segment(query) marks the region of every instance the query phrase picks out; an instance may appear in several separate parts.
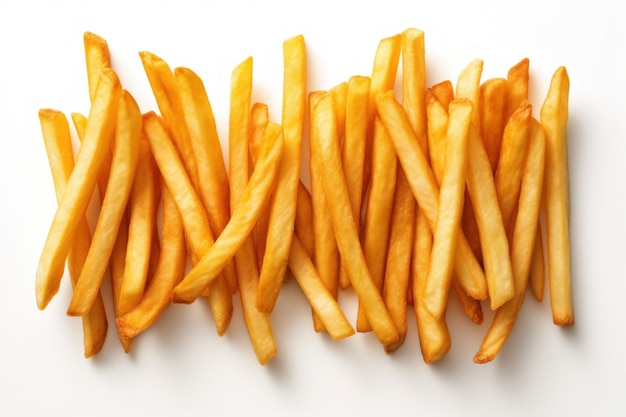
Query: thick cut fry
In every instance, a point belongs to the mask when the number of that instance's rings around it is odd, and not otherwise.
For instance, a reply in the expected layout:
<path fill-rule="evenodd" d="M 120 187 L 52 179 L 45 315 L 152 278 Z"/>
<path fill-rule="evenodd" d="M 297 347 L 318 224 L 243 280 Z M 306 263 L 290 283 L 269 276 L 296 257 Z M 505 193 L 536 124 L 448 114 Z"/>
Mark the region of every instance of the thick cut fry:
<path fill-rule="evenodd" d="M 298 35 L 285 41 L 283 45 L 284 67 L 282 121 L 282 126 L 285 146 L 272 204 L 268 228 L 266 247 L 262 265 L 257 297 L 257 309 L 268 313 L 273 310 L 285 275 L 294 227 L 301 159 L 301 154 L 303 127 L 306 108 L 306 54 L 304 36 Z"/>
<path fill-rule="evenodd" d="M 223 232 L 183 280 L 174 290 L 172 299 L 176 302 L 190 303 L 196 299 L 202 292 L 217 276 L 230 261 L 252 230 L 261 211 L 267 201 L 279 169 L 283 148 L 282 130 L 279 125 L 270 122 L 266 127 L 263 146 L 254 171 L 246 188 L 244 196 Z"/>
<path fill-rule="evenodd" d="M 379 292 L 382 291 L 391 221 L 397 169 L 397 159 L 393 145 L 386 132 L 382 123 L 377 117 L 375 120 L 372 147 L 371 169 L 369 189 L 367 196 L 367 207 L 364 220 L 363 251 L 371 277 Z M 359 304 L 357 320 L 357 331 L 366 332 L 372 330 L 366 319 L 362 300 Z"/>
<path fill-rule="evenodd" d="M 477 129 L 472 126 L 469 136 L 467 182 L 467 188 L 475 209 L 476 219 L 480 236 L 481 247 L 491 306 L 494 310 L 513 297 L 513 278 L 509 253 L 509 246 L 498 202 L 495 184 L 487 155 Z"/>
<path fill-rule="evenodd" d="M 322 157 L 322 169 L 325 193 L 330 201 L 331 214 L 335 235 L 342 260 L 358 298 L 363 304 L 367 318 L 380 342 L 384 345 L 397 341 L 399 336 L 394 324 L 381 296 L 374 283 L 368 270 L 359 240 L 343 174 L 341 164 L 339 145 L 334 139 L 333 135 L 335 120 L 332 95 L 325 94 L 314 109 L 312 121 L 317 127 L 319 133 L 313 136 L 313 145 Z"/>
<path fill-rule="evenodd" d="M 125 262 L 124 275 L 120 292 L 119 307 L 121 313 L 125 313 L 136 307 L 143 295 L 148 277 L 148 272 L 151 255 L 151 248 L 154 234 L 157 233 L 155 221 L 158 203 L 157 196 L 157 190 L 158 184 L 156 166 L 150 150 L 150 145 L 146 137 L 141 137 L 139 152 L 139 160 L 135 179 L 128 203 L 129 215 L 129 234 Z M 141 116 L 137 113 L 140 121 Z"/>
<path fill-rule="evenodd" d="M 69 315 L 85 315 L 90 309 L 99 292 L 101 283 L 104 277 L 115 242 L 119 226 L 122 220 L 131 191 L 138 163 L 141 128 L 141 116 L 139 108 L 130 94 L 124 91 L 118 107 L 117 125 L 115 135 L 115 143 L 109 180 L 96 226 L 92 242 L 73 295 L 68 311 Z"/>
<path fill-rule="evenodd" d="M 507 92 L 506 119 L 508 120 L 519 107 L 523 101 L 528 99 L 529 83 L 529 58 L 524 58 L 508 70 L 507 77 Z"/>
<path fill-rule="evenodd" d="M 449 109 L 449 120 L 446 137 L 446 160 L 439 193 L 439 206 L 436 226 L 433 235 L 433 244 L 429 271 L 423 295 L 427 309 L 436 317 L 441 317 L 447 305 L 447 299 L 452 280 L 455 252 L 458 240 L 465 188 L 465 177 L 468 155 L 468 132 L 470 127 L 473 107 L 472 103 L 466 99 L 457 99 L 451 102 Z"/>
<path fill-rule="evenodd" d="M 324 328 L 333 340 L 339 340 L 353 335 L 354 331 L 337 302 L 334 295 L 330 292 L 322 281 L 304 247 L 297 236 L 293 236 L 289 259 L 289 267 L 298 283 L 311 305 L 316 317 L 318 317 Z"/>
<path fill-rule="evenodd" d="M 121 336 L 129 339 L 133 338 L 151 326 L 171 302 L 171 292 L 176 284 L 182 279 L 184 273 L 186 261 L 186 249 L 182 222 L 176 206 L 164 183 L 162 181 L 161 192 L 163 205 L 162 236 L 161 250 L 156 269 L 143 297 L 137 306 L 116 320 Z"/>
<path fill-rule="evenodd" d="M 72 244 L 73 235 L 87 207 L 93 193 L 99 169 L 114 132 L 118 104 L 121 93 L 121 86 L 118 78 L 113 70 L 105 69 L 101 75 L 94 103 L 91 109 L 84 139 L 77 156 L 75 167 L 67 183 L 66 190 L 53 219 L 40 259 L 36 275 L 36 296 L 38 308 L 44 309 L 52 298 L 58 291 L 64 271 L 64 267 L 67 256 Z"/>
<path fill-rule="evenodd" d="M 74 160 L 70 134 L 67 119 L 63 113 L 53 110 L 45 109 L 38 112 L 44 141 L 56 192 L 57 202 L 61 201 L 66 185 L 74 166 Z M 84 354 L 86 358 L 96 355 L 101 349 L 106 338 L 108 323 L 101 294 L 99 292 L 89 313 L 82 317 Z M 67 264 L 72 286 L 74 288 L 91 244 L 91 237 L 86 218 L 83 216 L 76 230 L 73 244 L 68 255 Z"/>
<path fill-rule="evenodd" d="M 528 156 L 525 165 L 519 201 L 519 210 L 515 223 L 511 248 L 511 260 L 513 269 L 515 290 L 513 298 L 501 306 L 496 312 L 491 325 L 473 360 L 477 363 L 485 363 L 494 359 L 504 344 L 512 330 L 524 300 L 533 250 L 535 242 L 541 202 L 544 176 L 545 148 L 545 135 L 539 123 L 533 119 Z"/>
<path fill-rule="evenodd" d="M 540 121 L 545 130 L 546 138 L 546 158 L 545 199 L 548 264 L 548 277 L 550 292 L 550 299 L 553 316 L 553 320 L 556 325 L 573 325 L 575 320 L 572 299 L 569 221 L 570 220 L 567 134 L 569 84 L 569 78 L 565 67 L 559 67 L 553 75 L 548 92 L 540 111 Z"/>
<path fill-rule="evenodd" d="M 105 39 L 91 32 L 85 32 L 83 36 L 86 64 L 89 95 L 91 103 L 94 102 L 98 81 L 101 73 L 104 68 L 110 68 L 110 54 L 108 44 Z"/>
<path fill-rule="evenodd" d="M 495 172 L 500 154 L 500 148 L 505 127 L 508 118 L 506 114 L 507 96 L 507 83 L 505 79 L 501 78 L 493 78 L 486 81 L 480 86 L 479 101 L 480 129 L 481 136 L 487 152 L 493 172 Z"/>
<path fill-rule="evenodd" d="M 401 106 L 395 99 L 392 91 L 379 95 L 377 102 L 378 112 L 394 144 L 399 160 L 419 206 L 424 212 L 431 230 L 435 229 L 438 213 L 438 206 L 439 190 L 431 169 L 416 140 L 413 132 Z M 487 288 L 484 274 L 462 232 L 459 237 L 455 254 L 455 269 L 461 285 L 467 294 L 476 299 L 485 299 L 487 295 Z"/>

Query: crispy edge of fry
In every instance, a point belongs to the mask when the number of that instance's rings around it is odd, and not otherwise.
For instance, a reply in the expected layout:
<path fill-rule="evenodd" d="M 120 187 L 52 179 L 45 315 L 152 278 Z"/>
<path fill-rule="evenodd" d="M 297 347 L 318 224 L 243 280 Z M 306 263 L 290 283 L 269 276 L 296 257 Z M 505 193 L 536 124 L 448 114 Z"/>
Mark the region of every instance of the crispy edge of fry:
<path fill-rule="evenodd" d="M 507 81 L 503 78 L 493 78 L 484 82 L 480 85 L 479 96 L 479 106 L 480 128 L 481 136 L 487 152 L 493 172 L 495 172 L 497 167 L 501 144 L 503 135 L 508 118 L 506 114 L 507 96 Z"/>
<path fill-rule="evenodd" d="M 284 148 L 281 127 L 274 123 L 269 123 L 266 128 L 262 146 L 256 166 L 251 176 L 244 195 L 223 232 L 187 275 L 175 288 L 172 296 L 174 302 L 189 303 L 196 299 L 209 284 L 213 281 L 235 254 L 252 230 L 264 206 L 267 202 L 271 190 L 277 177 Z"/>
<path fill-rule="evenodd" d="M 131 191 L 139 159 L 139 137 L 141 133 L 141 115 L 137 104 L 132 96 L 124 90 L 120 98 L 115 133 L 113 156 L 111 163 L 109 179 L 98 217 L 91 244 L 67 311 L 67 315 L 78 316 L 85 315 L 91 308 L 100 290 L 101 284 L 107 269 L 120 224 L 122 220 Z"/>
<path fill-rule="evenodd" d="M 98 82 L 100 74 L 103 68 L 110 68 L 110 53 L 107 41 L 96 34 L 86 31 L 83 36 L 83 39 L 87 73 L 88 87 L 90 100 L 93 104 L 95 97 Z"/>
<path fill-rule="evenodd" d="M 43 139 L 48 157 L 56 194 L 57 202 L 60 202 L 74 164 L 73 153 L 68 121 L 63 113 L 52 109 L 41 109 L 39 113 Z M 99 292 L 89 313 L 82 317 L 84 355 L 87 359 L 97 354 L 101 349 L 106 338 L 108 323 L 102 297 Z M 77 228 L 73 244 L 68 255 L 67 266 L 73 288 L 77 281 L 91 243 L 91 237 L 86 218 L 83 216 Z"/>
<path fill-rule="evenodd" d="M 84 139 L 77 156 L 74 168 L 68 180 L 63 198 L 59 205 L 52 222 L 41 256 L 37 269 L 35 283 L 37 307 L 43 310 L 59 289 L 61 279 L 63 275 L 66 258 L 71 246 L 73 234 L 87 207 L 94 189 L 99 168 L 102 164 L 105 151 L 109 147 L 115 126 L 115 121 L 121 89 L 119 79 L 112 69 L 104 69 L 101 75 L 94 104 L 91 109 Z"/>
<path fill-rule="evenodd" d="M 324 189 L 328 198 L 334 202 L 330 207 L 335 236 L 342 259 L 358 299 L 362 301 L 366 309 L 367 318 L 380 342 L 384 345 L 397 341 L 399 337 L 397 330 L 380 294 L 373 281 L 367 267 L 358 236 L 341 164 L 339 145 L 333 138 L 331 125 L 335 124 L 332 95 L 325 94 L 314 108 L 312 123 L 316 124 L 320 130 L 318 135 L 313 136 L 313 147 L 319 147 L 319 153 L 322 157 Z"/>
<path fill-rule="evenodd" d="M 485 149 L 477 129 L 472 125 L 469 136 L 467 182 L 467 188 L 475 209 L 476 219 L 480 235 L 481 248 L 491 307 L 494 310 L 512 298 L 514 289 L 513 278 L 509 253 L 509 245 L 498 202 L 494 179 Z"/>
<path fill-rule="evenodd" d="M 507 92 L 506 119 L 508 120 L 517 109 L 523 101 L 528 99 L 529 81 L 529 58 L 524 58 L 508 70 L 507 77 Z"/>
<path fill-rule="evenodd" d="M 256 303 L 259 310 L 269 313 L 273 310 L 285 277 L 294 225 L 297 200 L 297 190 L 300 177 L 300 172 L 303 130 L 306 107 L 306 55 L 305 40 L 301 34 L 283 41 L 283 56 L 284 60 L 282 122 L 284 149 L 271 206 L 265 252 L 262 263 Z"/>
<path fill-rule="evenodd" d="M 532 119 L 532 130 L 530 139 L 528 157 L 526 158 L 519 201 L 519 211 L 515 223 L 511 247 L 511 259 L 514 275 L 515 294 L 513 298 L 498 308 L 491 324 L 474 358 L 475 363 L 485 363 L 493 360 L 501 349 L 513 329 L 524 300 L 530 267 L 532 260 L 540 211 L 544 178 L 544 166 L 546 154 L 545 144 L 546 140 L 542 127 L 536 120 Z"/>
<path fill-rule="evenodd" d="M 570 83 L 566 68 L 562 66 L 555 70 L 547 94 L 540 111 L 540 121 L 546 133 L 546 174 L 544 192 L 546 215 L 546 236 L 548 260 L 548 278 L 550 293 L 550 299 L 554 324 L 561 326 L 573 325 L 575 321 L 573 307 L 571 277 L 571 259 L 569 222 L 570 216 L 567 132 L 569 87 Z"/>

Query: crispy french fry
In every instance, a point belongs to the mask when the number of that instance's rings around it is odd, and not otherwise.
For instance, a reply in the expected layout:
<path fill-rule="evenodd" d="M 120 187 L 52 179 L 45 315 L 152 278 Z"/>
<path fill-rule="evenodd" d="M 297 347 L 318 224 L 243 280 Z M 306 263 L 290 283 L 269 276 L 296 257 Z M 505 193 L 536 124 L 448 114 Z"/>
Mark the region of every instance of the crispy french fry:
<path fill-rule="evenodd" d="M 480 132 L 494 174 L 498 163 L 498 158 L 500 154 L 500 148 L 505 127 L 508 118 L 506 114 L 507 96 L 507 83 L 505 79 L 501 78 L 493 78 L 486 81 L 480 86 L 479 99 Z"/>
<path fill-rule="evenodd" d="M 450 80 L 445 80 L 432 86 L 430 89 L 432 93 L 447 112 L 448 107 L 450 103 L 454 98 L 454 88 Z"/>
<path fill-rule="evenodd" d="M 304 37 L 300 35 L 286 40 L 283 45 L 284 66 L 282 122 L 285 146 L 271 207 L 266 244 L 257 296 L 257 308 L 265 312 L 272 312 L 285 276 L 294 225 L 297 200 L 297 191 L 300 172 L 302 139 L 304 118 L 306 107 L 306 54 Z"/>
<path fill-rule="evenodd" d="M 83 36 L 87 73 L 89 95 L 91 103 L 94 103 L 98 81 L 101 73 L 104 68 L 110 68 L 110 54 L 107 41 L 103 38 L 91 32 L 85 32 Z"/>
<path fill-rule="evenodd" d="M 280 126 L 270 122 L 266 128 L 261 151 L 254 171 L 246 188 L 244 196 L 223 232 L 183 280 L 174 288 L 173 297 L 174 302 L 190 303 L 196 299 L 202 292 L 218 275 L 233 257 L 252 230 L 261 211 L 267 201 L 278 172 L 283 149 L 282 131 Z"/>
<path fill-rule="evenodd" d="M 456 88 L 456 98 L 466 98 L 470 100 L 474 107 L 472 122 L 476 128 L 480 130 L 481 127 L 480 122 L 480 81 L 484 62 L 480 59 L 475 59 L 466 66 L 461 72 L 458 77 Z"/>
<path fill-rule="evenodd" d="M 330 89 L 329 92 L 333 95 L 335 112 L 336 112 L 337 128 L 337 136 L 339 139 L 340 143 L 342 143 L 345 133 L 347 104 L 348 82 L 341 82 Z"/>
<path fill-rule="evenodd" d="M 61 201 L 66 185 L 74 166 L 73 152 L 68 122 L 64 114 L 58 111 L 49 109 L 44 109 L 39 112 L 41 128 L 55 188 L 57 202 Z M 97 354 L 101 349 L 106 338 L 108 323 L 101 294 L 99 292 L 90 311 L 82 318 L 84 355 L 87 359 Z M 74 288 L 91 244 L 91 237 L 86 218 L 83 216 L 76 230 L 74 240 L 67 259 L 68 270 L 72 285 Z"/>
<path fill-rule="evenodd" d="M 103 161 L 103 157 L 110 144 L 115 127 L 115 121 L 121 89 L 118 77 L 113 70 L 104 69 L 100 78 L 95 100 L 91 109 L 84 140 L 78 153 L 74 169 L 67 183 L 66 190 L 53 219 L 42 253 L 36 273 L 36 296 L 38 308 L 44 309 L 52 298 L 58 291 L 64 271 L 65 262 L 71 246 L 74 233 L 88 205 L 94 189 L 99 169 Z"/>
<path fill-rule="evenodd" d="M 176 284 L 182 279 L 184 273 L 186 261 L 186 246 L 182 222 L 176 205 L 164 184 L 161 180 L 161 193 L 163 205 L 162 236 L 162 242 L 160 254 L 154 275 L 141 300 L 136 307 L 116 319 L 121 336 L 125 338 L 132 339 L 152 325 L 169 305 L 171 300 L 171 292 Z"/>
<path fill-rule="evenodd" d="M 298 188 L 297 206 L 294 230 L 304 247 L 309 257 L 313 258 L 315 249 L 315 235 L 313 221 L 313 213 L 312 198 L 311 194 L 304 184 L 301 181 Z"/>
<path fill-rule="evenodd" d="M 546 154 L 545 143 L 545 135 L 539 123 L 533 119 L 528 155 L 526 159 L 519 200 L 519 210 L 515 223 L 511 248 L 511 261 L 513 269 L 515 290 L 513 298 L 498 308 L 489 329 L 474 358 L 475 363 L 485 363 L 493 360 L 501 349 L 511 332 L 515 323 L 524 299 L 533 250 L 535 242 L 541 202 L 544 177 L 544 166 Z"/>
<path fill-rule="evenodd" d="M 256 162 L 261 146 L 265 128 L 269 118 L 267 105 L 263 103 L 256 103 L 252 106 L 251 113 L 251 136 L 249 146 L 249 153 L 253 166 Z M 257 257 L 258 268 L 260 269 L 265 251 L 268 223 L 269 225 L 269 215 L 271 206 L 267 205 L 263 210 L 257 222 L 254 232 L 254 244 Z"/>
<path fill-rule="evenodd" d="M 540 302 L 543 301 L 545 282 L 545 266 L 544 251 L 542 234 L 541 221 L 538 227 L 537 234 L 529 276 L 529 285 L 532 293 L 536 300 Z"/>
<path fill-rule="evenodd" d="M 553 320 L 556 325 L 573 325 L 575 321 L 572 301 L 569 221 L 569 189 L 568 166 L 567 132 L 569 86 L 569 78 L 565 67 L 559 67 L 553 75 L 548 92 L 540 111 L 540 121 L 545 130 L 546 138 L 546 163 L 545 196 L 548 267 L 548 277 L 550 292 L 550 299 L 553 316 Z"/>
<path fill-rule="evenodd" d="M 347 272 L 357 296 L 364 306 L 367 318 L 379 340 L 383 345 L 395 342 L 399 337 L 398 333 L 380 294 L 375 285 L 368 270 L 358 237 L 341 165 L 339 145 L 333 135 L 335 120 L 332 95 L 325 94 L 314 108 L 312 122 L 318 130 L 318 134 L 313 136 L 314 152 L 317 148 L 322 158 L 324 189 L 328 199 L 335 204 L 330 204 L 332 221 L 339 250 Z"/>
<path fill-rule="evenodd" d="M 529 81 L 529 58 L 524 58 L 512 67 L 509 70 L 507 74 L 507 93 L 506 116 L 506 120 L 511 117 L 513 113 L 517 110 L 523 101 L 528 99 Z"/>
<path fill-rule="evenodd" d="M 128 214 L 126 210 L 118 231 L 117 236 L 109 262 L 112 294 L 113 302 L 116 318 L 122 316 L 119 306 L 120 293 L 124 274 L 125 260 L 128 238 Z M 118 338 L 125 352 L 129 353 L 132 346 L 132 339 L 123 336 L 118 326 Z"/>
<path fill-rule="evenodd" d="M 480 235 L 481 248 L 490 300 L 491 309 L 497 308 L 513 297 L 514 286 L 509 251 L 509 245 L 498 203 L 496 189 L 488 158 L 479 134 L 476 128 L 472 126 L 469 136 L 467 182 L 467 188 L 475 208 L 476 220 Z"/>

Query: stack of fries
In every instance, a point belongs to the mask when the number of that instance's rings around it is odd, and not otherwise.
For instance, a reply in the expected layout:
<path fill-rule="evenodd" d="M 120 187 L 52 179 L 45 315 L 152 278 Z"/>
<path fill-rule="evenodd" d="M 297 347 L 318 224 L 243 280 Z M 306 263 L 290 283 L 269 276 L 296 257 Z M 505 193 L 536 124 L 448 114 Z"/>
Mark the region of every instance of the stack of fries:
<path fill-rule="evenodd" d="M 556 69 L 537 121 L 528 98 L 529 61 L 525 58 L 511 68 L 506 77 L 481 81 L 483 60 L 474 60 L 460 73 L 455 88 L 449 79 L 427 88 L 424 33 L 412 28 L 379 41 L 370 76 L 356 75 L 326 91 L 306 92 L 306 50 L 303 35 L 284 41 L 283 107 L 280 123 L 270 121 L 267 104 L 252 102 L 253 59 L 247 58 L 232 71 L 227 165 L 207 92 L 200 77 L 189 68 L 173 68 L 150 51 L 139 54 L 160 111 L 142 112 L 111 66 L 107 41 L 90 32 L 83 34 L 91 109 L 88 116 L 71 114 L 80 145 L 74 158 L 72 133 L 64 113 L 46 108 L 38 113 L 59 204 L 36 270 L 36 305 L 43 310 L 58 291 L 66 266 L 74 291 L 66 314 L 82 317 L 86 358 L 99 353 L 107 333 L 107 316 L 100 288 L 105 277 L 111 277 L 115 320 L 123 348 L 129 352 L 133 338 L 151 326 L 170 303 L 191 303 L 200 298 L 208 300 L 218 334 L 227 333 L 233 312 L 233 297 L 239 296 L 253 349 L 261 365 L 277 354 L 270 318 L 287 274 L 292 274 L 311 305 L 313 328 L 337 340 L 372 330 L 388 354 L 397 350 L 406 338 L 409 306 L 413 305 L 423 360 L 429 364 L 444 357 L 452 345 L 445 315 L 451 293 L 473 323 L 482 324 L 484 307 L 496 312 L 473 361 L 481 364 L 493 360 L 511 332 L 528 289 L 541 302 L 547 277 L 554 324 L 574 325 L 570 271 L 567 142 L 569 78 L 564 67 Z M 341 291 L 352 289 L 359 299 L 354 328 L 337 301 Z M 93 232 L 84 215 L 95 191 L 101 204 Z M 310 184 L 300 179 L 302 157 L 309 157 Z M 401 72 L 401 101 L 397 100 L 393 89 Z M 311 148 L 303 153 L 305 135 Z"/>

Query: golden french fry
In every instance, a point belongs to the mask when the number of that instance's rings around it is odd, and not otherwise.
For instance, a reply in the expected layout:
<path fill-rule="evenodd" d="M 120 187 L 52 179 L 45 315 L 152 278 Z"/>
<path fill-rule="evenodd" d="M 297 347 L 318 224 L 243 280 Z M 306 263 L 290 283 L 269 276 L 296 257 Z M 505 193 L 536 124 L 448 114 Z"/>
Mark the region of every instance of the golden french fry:
<path fill-rule="evenodd" d="M 65 262 L 71 246 L 74 233 L 87 207 L 93 193 L 99 169 L 102 164 L 104 155 L 109 147 L 114 130 L 118 104 L 121 93 L 121 87 L 118 77 L 112 69 L 104 69 L 101 75 L 94 103 L 91 109 L 84 139 L 77 156 L 74 169 L 67 182 L 66 190 L 53 219 L 40 259 L 36 275 L 36 296 L 38 308 L 44 309 L 52 298 L 58 291 L 64 271 Z"/>
<path fill-rule="evenodd" d="M 282 125 L 285 147 L 271 207 L 267 236 L 266 249 L 264 254 L 257 296 L 257 308 L 262 311 L 270 313 L 273 309 L 285 276 L 294 227 L 301 159 L 301 153 L 304 117 L 306 109 L 306 54 L 304 37 L 300 35 L 286 40 L 283 45 L 284 67 L 282 121 Z"/>
<path fill-rule="evenodd" d="M 466 98 L 470 100 L 474 107 L 472 122 L 479 132 L 481 128 L 480 121 L 480 81 L 484 62 L 480 59 L 475 59 L 466 66 L 461 72 L 458 77 L 456 88 L 456 98 Z"/>
<path fill-rule="evenodd" d="M 341 144 L 345 134 L 346 120 L 347 102 L 348 84 L 347 82 L 342 82 L 334 86 L 329 91 L 333 96 L 336 115 L 337 125 L 337 136 Z"/>
<path fill-rule="evenodd" d="M 572 301 L 569 220 L 569 192 L 567 132 L 569 85 L 569 78 L 565 67 L 559 67 L 553 75 L 548 92 L 540 111 L 540 121 L 545 130 L 546 138 L 546 170 L 545 189 L 546 229 L 548 261 L 548 277 L 550 292 L 550 299 L 553 316 L 553 320 L 556 325 L 573 325 L 575 320 Z"/>
<path fill-rule="evenodd" d="M 480 86 L 479 99 L 480 133 L 494 174 L 498 163 L 498 158 L 500 154 L 500 148 L 504 131 L 508 118 L 506 114 L 507 96 L 507 81 L 502 78 L 493 78 L 486 81 Z"/>
<path fill-rule="evenodd" d="M 94 103 L 98 81 L 101 73 L 104 68 L 110 68 L 110 54 L 108 44 L 105 39 L 91 32 L 85 32 L 83 36 L 87 73 L 89 95 L 91 103 Z"/>
<path fill-rule="evenodd" d="M 544 177 L 544 166 L 546 154 L 545 146 L 546 142 L 545 134 L 537 121 L 533 118 L 532 123 L 528 155 L 526 159 L 519 200 L 519 209 L 515 223 L 511 247 L 511 260 L 514 277 L 514 297 L 500 307 L 496 312 L 490 327 L 474 358 L 475 363 L 485 363 L 494 359 L 511 333 L 524 299 L 536 236 L 537 226 L 539 218 Z"/>
<path fill-rule="evenodd" d="M 311 194 L 304 184 L 301 181 L 298 188 L 297 206 L 294 231 L 302 243 L 309 256 L 313 259 L 315 248 L 315 236 L 313 220 L 313 213 L 312 198 Z"/>
<path fill-rule="evenodd" d="M 472 126 L 469 136 L 467 182 L 467 188 L 475 209 L 476 219 L 480 235 L 481 248 L 490 300 L 491 309 L 497 308 L 513 297 L 514 286 L 509 251 L 509 245 L 499 206 L 495 184 L 488 158 L 479 134 L 476 128 Z"/>
<path fill-rule="evenodd" d="M 141 300 L 136 307 L 116 319 L 121 337 L 132 339 L 151 326 L 171 302 L 171 292 L 176 284 L 182 279 L 184 273 L 186 261 L 186 246 L 182 222 L 176 205 L 163 182 L 161 180 L 162 212 L 162 241 L 160 254 L 154 274 Z"/>
<path fill-rule="evenodd" d="M 244 196 L 223 232 L 192 269 L 176 287 L 173 293 L 173 300 L 177 302 L 190 303 L 196 299 L 202 292 L 218 275 L 233 257 L 252 230 L 261 211 L 267 201 L 277 175 L 283 150 L 282 130 L 280 126 L 270 122 L 265 129 L 264 142 L 254 171 L 246 188 Z"/>
<path fill-rule="evenodd" d="M 44 109 L 39 112 L 41 128 L 55 188 L 57 202 L 61 201 L 66 185 L 74 166 L 73 152 L 68 122 L 64 114 L 58 111 L 49 109 Z M 108 323 L 101 294 L 99 292 L 89 313 L 82 317 L 84 354 L 86 358 L 96 355 L 101 349 L 106 338 Z M 67 264 L 72 286 L 74 288 L 91 244 L 91 236 L 86 218 L 83 216 L 76 230 L 72 246 L 68 255 Z"/>
<path fill-rule="evenodd" d="M 529 58 L 524 58 L 508 70 L 507 77 L 507 93 L 506 116 L 506 121 L 517 110 L 523 101 L 528 99 L 529 81 Z"/>
<path fill-rule="evenodd" d="M 314 152 L 317 148 L 322 158 L 322 169 L 325 193 L 328 199 L 334 203 L 330 204 L 332 221 L 339 250 L 352 286 L 356 293 L 358 298 L 363 304 L 367 318 L 379 340 L 384 345 L 395 342 L 399 337 L 398 333 L 380 294 L 375 285 L 368 270 L 359 240 L 342 170 L 339 146 L 334 135 L 335 114 L 332 95 L 324 94 L 314 108 L 312 121 L 319 133 L 313 136 Z"/>
<path fill-rule="evenodd" d="M 540 302 L 543 301 L 545 282 L 545 264 L 543 243 L 541 221 L 537 229 L 537 234 L 529 276 L 529 285 L 532 293 L 536 300 Z"/>
<path fill-rule="evenodd" d="M 450 80 L 445 80 L 432 86 L 430 89 L 432 93 L 437 99 L 446 111 L 450 103 L 454 98 L 454 88 Z"/>

